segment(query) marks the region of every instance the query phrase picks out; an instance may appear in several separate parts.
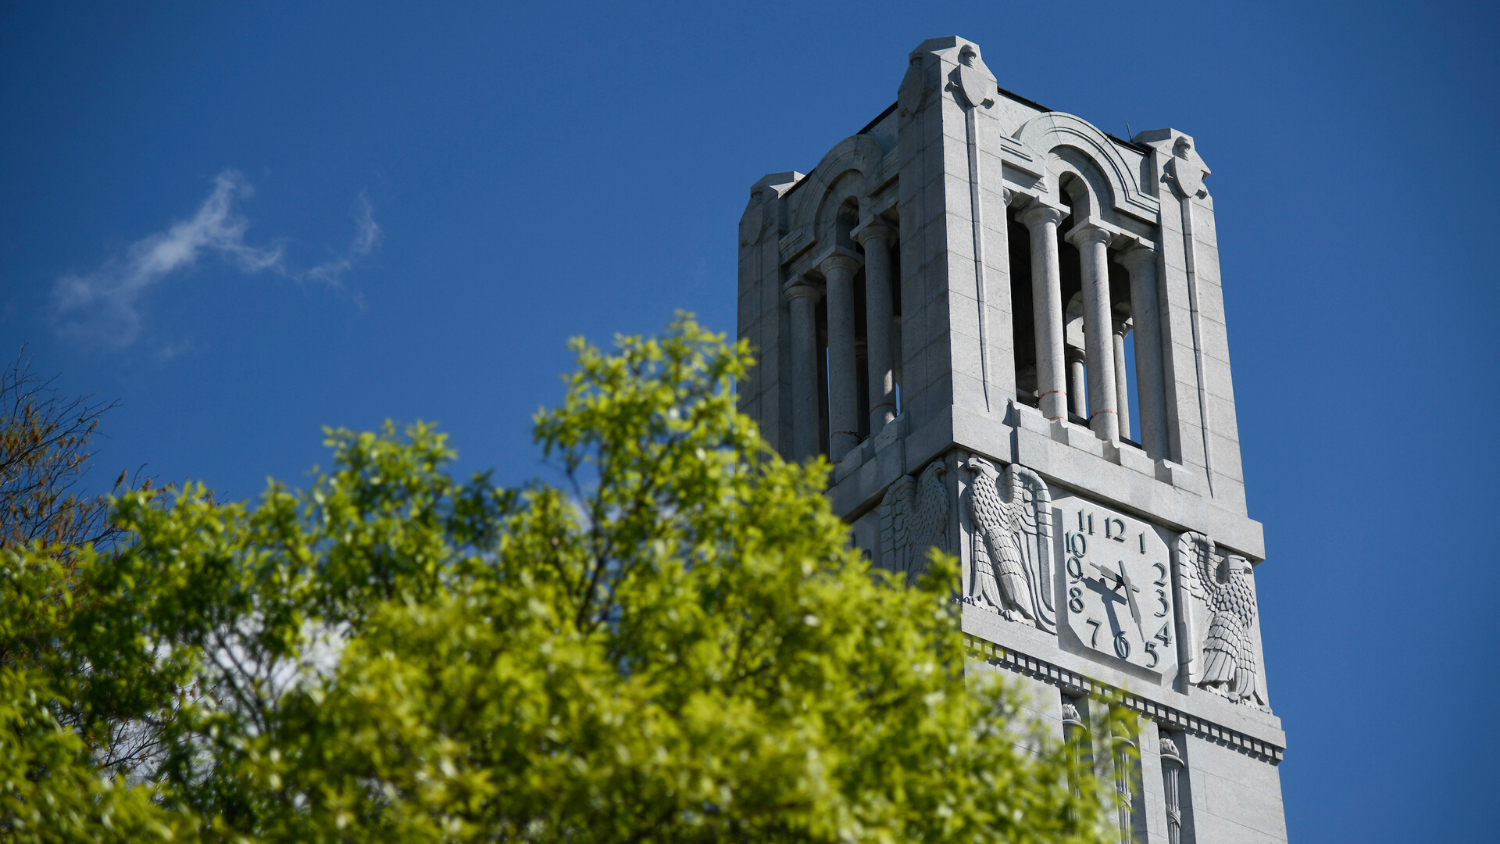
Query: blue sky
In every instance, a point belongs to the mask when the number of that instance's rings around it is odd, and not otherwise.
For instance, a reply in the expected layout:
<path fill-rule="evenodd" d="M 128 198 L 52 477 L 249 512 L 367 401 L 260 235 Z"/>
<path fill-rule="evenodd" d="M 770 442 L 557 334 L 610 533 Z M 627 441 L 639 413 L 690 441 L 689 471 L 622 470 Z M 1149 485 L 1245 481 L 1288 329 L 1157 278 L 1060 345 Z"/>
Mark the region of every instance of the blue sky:
<path fill-rule="evenodd" d="M 65 390 L 121 400 L 106 422 L 97 482 L 139 465 L 163 480 L 199 478 L 233 499 L 256 496 L 268 475 L 299 483 L 324 454 L 320 426 L 376 427 L 383 419 L 437 419 L 454 438 L 464 471 L 491 468 L 506 483 L 547 474 L 529 437 L 530 413 L 560 398 L 566 338 L 656 331 L 681 307 L 721 330 L 734 330 L 736 224 L 753 182 L 766 172 L 811 168 L 826 150 L 893 103 L 908 51 L 927 37 L 957 33 L 978 42 L 1002 86 L 1119 135 L 1168 125 L 1192 134 L 1212 174 L 1251 515 L 1265 523 L 1269 561 L 1257 570 L 1272 700 L 1290 735 L 1283 776 L 1290 835 L 1298 841 L 1477 840 L 1493 833 L 1487 806 L 1500 779 L 1488 707 L 1497 697 L 1496 435 L 1497 287 L 1497 13 L 1487 4 L 1278 3 L 1208 4 L 866 3 L 421 4 L 6 4 L 0 11 L 0 336 L 11 355 L 23 342 Z"/>

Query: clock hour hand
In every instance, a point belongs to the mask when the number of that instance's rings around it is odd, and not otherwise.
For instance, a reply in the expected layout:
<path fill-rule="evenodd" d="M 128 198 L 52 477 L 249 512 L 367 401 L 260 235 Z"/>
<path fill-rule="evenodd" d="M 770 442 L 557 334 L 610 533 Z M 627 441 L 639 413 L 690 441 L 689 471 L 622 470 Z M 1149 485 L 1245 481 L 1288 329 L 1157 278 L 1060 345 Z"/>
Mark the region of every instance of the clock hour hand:
<path fill-rule="evenodd" d="M 1096 563 L 1089 564 L 1099 572 L 1101 581 L 1102 579 L 1112 590 L 1117 589 L 1124 585 L 1122 573 L 1104 567 Z"/>
<path fill-rule="evenodd" d="M 1090 563 L 1100 574 L 1101 578 L 1112 591 L 1123 588 L 1127 604 L 1143 640 L 1145 639 L 1143 624 L 1138 604 L 1135 597 L 1135 593 L 1141 591 L 1131 581 L 1124 569 L 1122 563 L 1117 571 L 1106 568 L 1096 563 Z"/>

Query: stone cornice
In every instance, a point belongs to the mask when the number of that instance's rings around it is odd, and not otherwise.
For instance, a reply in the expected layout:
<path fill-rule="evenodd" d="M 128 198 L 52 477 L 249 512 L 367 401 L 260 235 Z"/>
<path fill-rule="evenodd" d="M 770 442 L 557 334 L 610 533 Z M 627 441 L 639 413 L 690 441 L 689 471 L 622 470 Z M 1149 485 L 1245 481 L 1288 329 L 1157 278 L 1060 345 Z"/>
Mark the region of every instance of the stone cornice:
<path fill-rule="evenodd" d="M 971 658 L 1047 683 L 1070 692 L 1108 698 L 1153 720 L 1273 764 L 1280 764 L 1285 748 L 1151 699 L 1094 680 L 1065 668 L 965 633 L 966 650 Z"/>

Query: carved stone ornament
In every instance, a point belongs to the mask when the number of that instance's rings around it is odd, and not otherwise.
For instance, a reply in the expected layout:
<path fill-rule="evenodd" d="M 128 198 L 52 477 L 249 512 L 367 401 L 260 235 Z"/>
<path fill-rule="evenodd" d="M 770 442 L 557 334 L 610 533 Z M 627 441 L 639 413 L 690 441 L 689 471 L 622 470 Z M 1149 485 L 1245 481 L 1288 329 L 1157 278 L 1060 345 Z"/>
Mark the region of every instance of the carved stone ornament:
<path fill-rule="evenodd" d="M 1185 198 L 1197 197 L 1201 193 L 1207 195 L 1203 179 L 1211 173 L 1197 155 L 1188 139 L 1180 138 L 1176 146 L 1173 158 L 1168 162 L 1167 167 L 1173 182 Z"/>
<path fill-rule="evenodd" d="M 898 105 L 902 114 L 910 114 L 919 111 L 928 91 L 924 78 L 923 68 L 924 60 L 921 55 L 912 55 L 910 59 L 908 69 L 898 89 Z"/>
<path fill-rule="evenodd" d="M 1242 556 L 1218 554 L 1213 542 L 1202 534 L 1187 532 L 1179 537 L 1176 558 L 1178 582 L 1193 604 L 1185 618 L 1188 681 L 1239 703 L 1264 708 L 1266 703 L 1260 690 L 1253 632 L 1257 608 L 1250 564 Z"/>
<path fill-rule="evenodd" d="M 1175 742 L 1171 737 L 1163 735 L 1159 740 L 1159 754 L 1165 760 L 1171 760 L 1181 765 L 1183 759 Z"/>
<path fill-rule="evenodd" d="M 970 106 L 987 106 L 993 103 L 997 95 L 995 83 L 979 71 L 969 66 L 961 66 L 954 71 L 955 86 Z"/>
<path fill-rule="evenodd" d="M 1002 495 L 999 472 L 990 461 L 974 455 L 965 466 L 976 475 L 966 494 L 972 527 L 972 568 L 970 582 L 965 585 L 965 602 L 992 609 L 1011 621 L 1033 624 L 1046 632 L 1056 632 L 1052 555 L 1052 519 L 1050 494 L 1043 480 L 1029 469 L 1013 464 L 1008 467 L 1005 490 Z"/>
<path fill-rule="evenodd" d="M 888 488 L 880 506 L 880 557 L 882 564 L 905 577 L 909 585 L 926 570 L 928 549 L 934 547 L 946 549 L 946 527 L 949 521 L 950 507 L 949 494 L 942 481 L 946 468 L 938 461 L 926 466 L 919 479 L 905 474 Z"/>

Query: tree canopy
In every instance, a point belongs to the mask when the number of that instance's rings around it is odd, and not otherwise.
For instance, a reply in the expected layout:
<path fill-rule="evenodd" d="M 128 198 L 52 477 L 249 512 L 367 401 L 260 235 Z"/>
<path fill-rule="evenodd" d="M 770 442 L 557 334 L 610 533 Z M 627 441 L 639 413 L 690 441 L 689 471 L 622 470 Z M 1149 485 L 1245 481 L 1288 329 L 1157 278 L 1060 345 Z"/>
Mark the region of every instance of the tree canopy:
<path fill-rule="evenodd" d="M 536 414 L 535 440 L 560 470 L 557 482 L 502 489 L 485 474 L 461 481 L 450 475 L 454 452 L 433 425 L 327 433 L 333 464 L 302 493 L 272 483 L 256 505 L 217 502 L 198 484 L 167 492 L 129 491 L 114 501 L 114 519 L 126 537 L 111 554 L 83 545 L 64 566 L 56 544 L 6 549 L 0 569 L 0 836 L 20 841 L 92 840 L 658 842 L 1102 841 L 1098 792 L 1055 745 L 1020 718 L 1012 689 L 965 672 L 965 649 L 952 596 L 955 562 L 935 553 L 927 576 L 912 587 L 871 567 L 823 496 L 828 464 L 783 462 L 735 405 L 734 386 L 751 364 L 751 353 L 681 316 L 660 339 L 620 338 L 612 354 L 575 340 L 578 363 L 561 406 Z M 124 765 L 101 761 L 100 749 L 123 732 L 148 749 Z"/>

